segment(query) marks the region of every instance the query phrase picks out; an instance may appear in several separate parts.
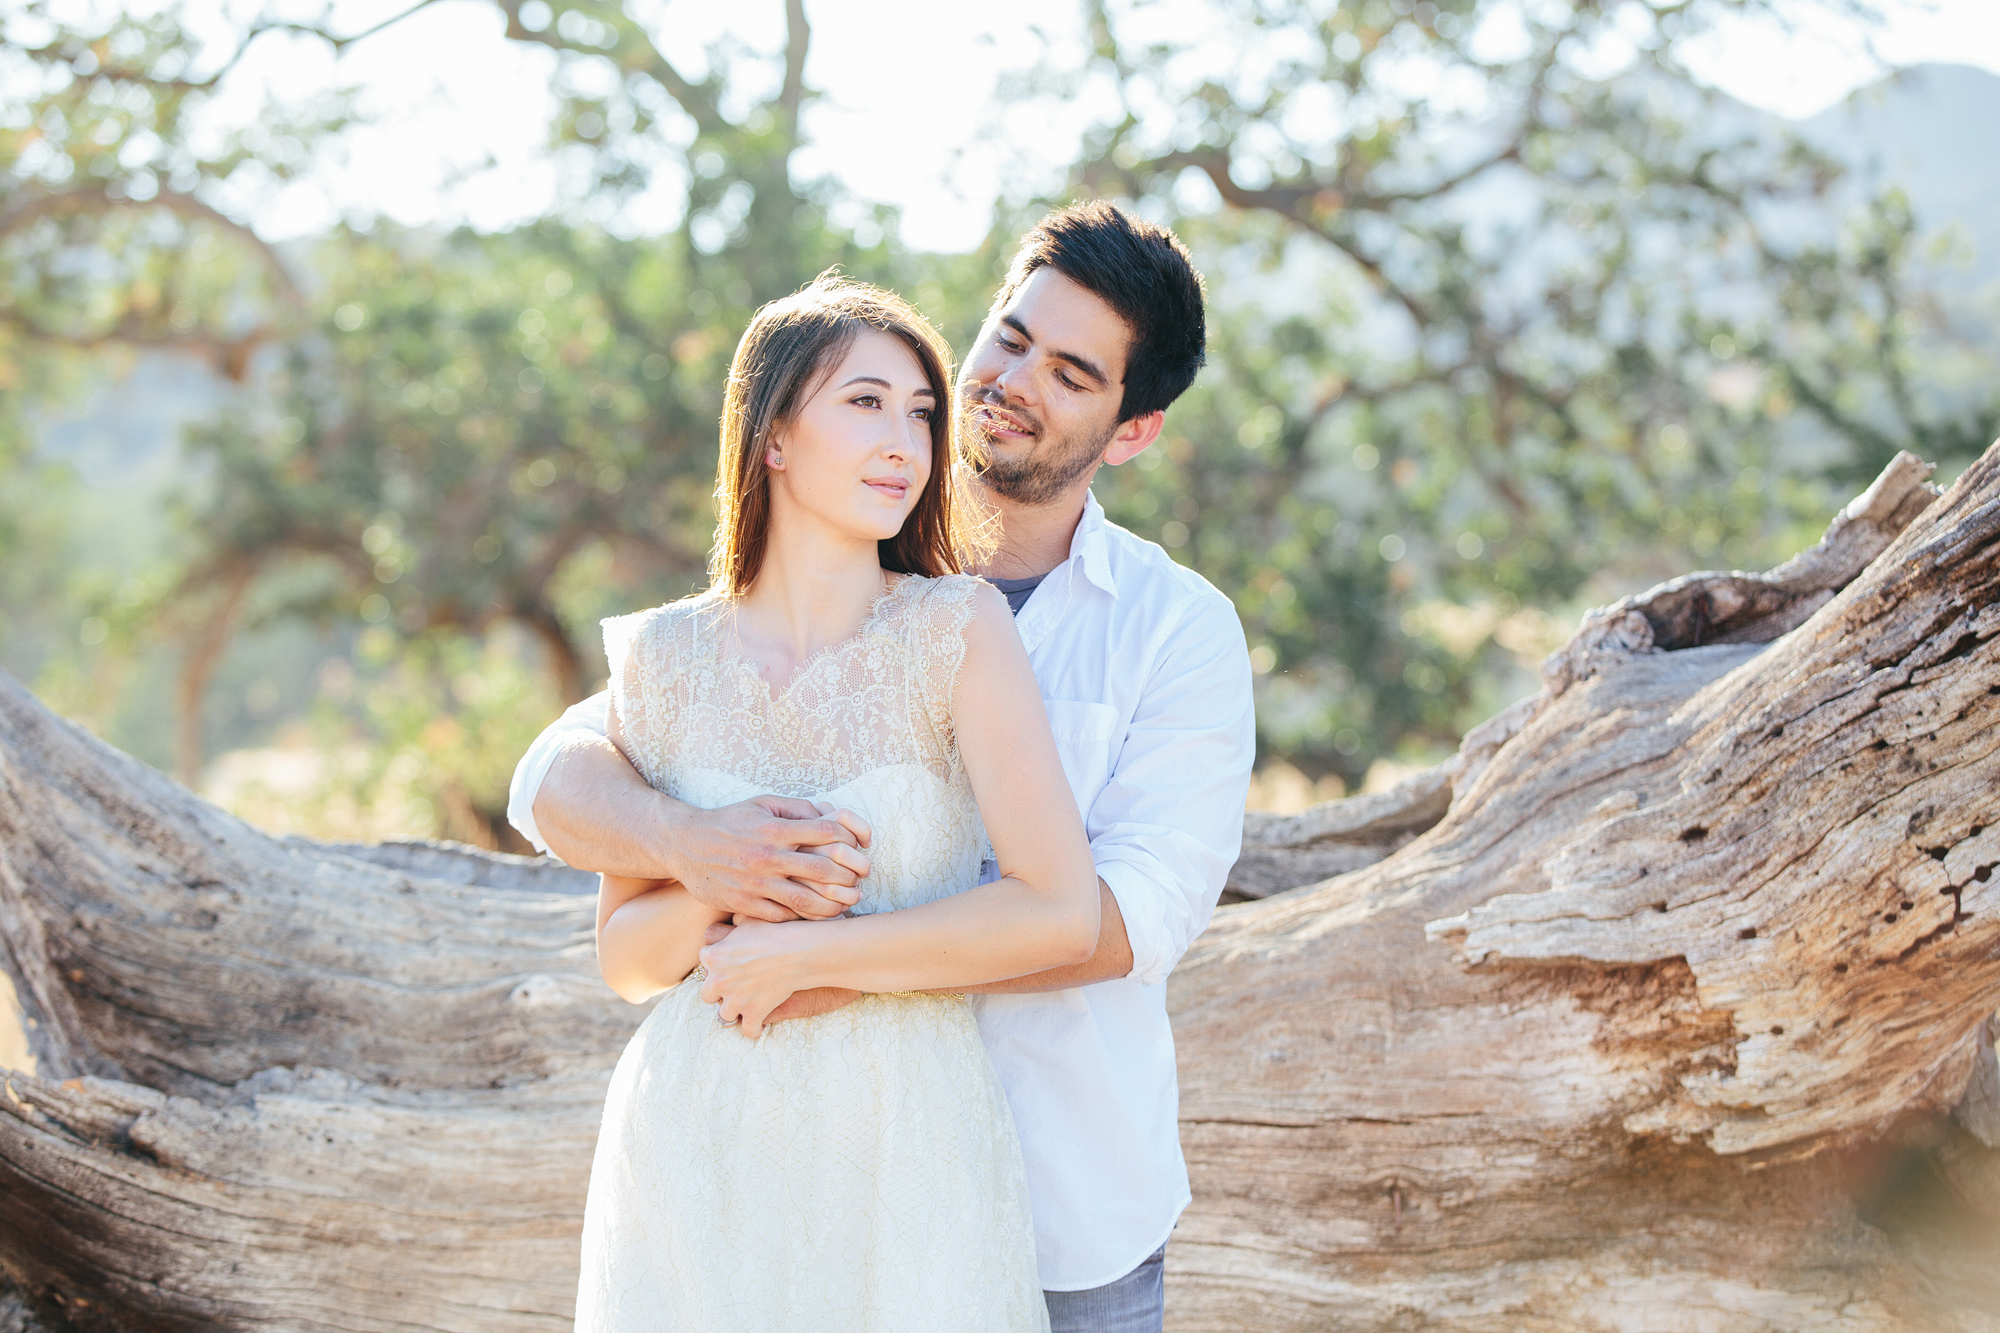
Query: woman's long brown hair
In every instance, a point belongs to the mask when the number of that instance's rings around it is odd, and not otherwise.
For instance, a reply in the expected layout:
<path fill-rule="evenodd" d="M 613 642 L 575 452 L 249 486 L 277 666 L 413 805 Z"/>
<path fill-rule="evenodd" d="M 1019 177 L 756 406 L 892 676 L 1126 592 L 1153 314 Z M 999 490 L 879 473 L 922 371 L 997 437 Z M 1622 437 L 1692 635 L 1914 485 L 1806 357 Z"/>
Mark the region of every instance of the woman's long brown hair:
<path fill-rule="evenodd" d="M 926 486 L 897 536 L 879 541 L 879 558 L 885 570 L 931 576 L 962 571 L 987 546 L 989 525 L 967 487 L 969 469 L 960 455 L 948 344 L 918 312 L 895 293 L 828 272 L 794 294 L 763 306 L 753 317 L 736 350 L 725 392 L 716 492 L 717 530 L 710 561 L 711 589 L 731 595 L 742 594 L 757 579 L 766 552 L 771 511 L 769 474 L 765 459 L 771 433 L 793 416 L 866 328 L 898 336 L 913 352 L 936 401 L 930 421 L 932 467 Z"/>

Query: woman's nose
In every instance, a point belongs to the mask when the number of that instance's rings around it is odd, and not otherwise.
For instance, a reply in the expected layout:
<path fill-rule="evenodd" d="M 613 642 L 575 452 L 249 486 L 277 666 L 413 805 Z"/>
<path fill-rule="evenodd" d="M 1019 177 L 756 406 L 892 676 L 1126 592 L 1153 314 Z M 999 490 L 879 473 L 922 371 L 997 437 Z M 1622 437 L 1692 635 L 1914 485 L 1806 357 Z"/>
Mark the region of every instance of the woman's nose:
<path fill-rule="evenodd" d="M 887 458 L 907 462 L 916 449 L 916 435 L 922 424 L 905 419 L 886 433 L 882 448 L 883 455 Z"/>

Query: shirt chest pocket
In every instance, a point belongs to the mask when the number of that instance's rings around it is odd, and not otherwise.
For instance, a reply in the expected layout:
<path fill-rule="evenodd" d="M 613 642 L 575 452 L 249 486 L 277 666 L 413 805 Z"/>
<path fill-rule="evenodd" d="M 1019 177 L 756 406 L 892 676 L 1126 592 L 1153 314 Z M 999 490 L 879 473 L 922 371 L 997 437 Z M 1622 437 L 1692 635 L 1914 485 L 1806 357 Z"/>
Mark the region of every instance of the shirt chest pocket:
<path fill-rule="evenodd" d="M 1108 705 L 1091 702 L 1044 699 L 1044 703 L 1059 756 L 1080 810 L 1086 815 L 1108 780 L 1119 736 L 1116 711 Z"/>

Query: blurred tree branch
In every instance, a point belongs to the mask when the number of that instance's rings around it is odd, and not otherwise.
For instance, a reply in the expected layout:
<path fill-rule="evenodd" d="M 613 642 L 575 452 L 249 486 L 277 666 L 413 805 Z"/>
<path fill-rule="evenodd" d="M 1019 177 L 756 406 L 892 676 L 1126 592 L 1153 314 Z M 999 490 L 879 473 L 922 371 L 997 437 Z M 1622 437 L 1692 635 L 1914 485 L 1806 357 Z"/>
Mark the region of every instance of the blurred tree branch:
<path fill-rule="evenodd" d="M 204 701 L 237 631 L 289 618 L 345 617 L 415 650 L 514 624 L 526 631 L 560 699 L 580 698 L 600 669 L 594 620 L 641 597 L 678 596 L 704 567 L 715 420 L 726 357 L 749 310 L 836 263 L 876 270 L 893 261 L 889 244 L 831 224 L 832 185 L 793 178 L 812 32 L 801 0 L 785 0 L 785 43 L 765 84 L 759 55 L 718 46 L 698 80 L 667 58 L 642 19 L 608 0 L 549 5 L 496 0 L 508 39 L 555 54 L 554 151 L 589 166 L 588 200 L 615 204 L 643 192 L 666 165 L 685 190 L 684 225 L 667 238 L 621 240 L 570 211 L 501 236 L 340 231 L 313 246 L 278 252 L 217 201 L 241 171 L 296 175 L 348 122 L 345 102 L 323 104 L 313 120 L 276 108 L 267 131 L 244 132 L 205 156 L 190 150 L 203 106 L 254 43 L 275 32 L 316 39 L 337 54 L 421 15 L 427 0 L 357 32 L 288 17 L 256 18 L 215 54 L 201 54 L 169 16 L 57 30 L 31 46 L 0 28 L 0 51 L 44 78 L 31 130 L 5 145 L 0 242 L 23 256 L 34 285 L 5 307 L 0 324 L 81 352 L 119 344 L 198 353 L 246 389 L 186 444 L 212 466 L 183 499 L 184 568 L 162 620 L 183 643 L 177 763 L 190 781 L 203 763 Z M 93 285 L 66 278 L 86 251 L 126 266 Z M 496 792 L 465 795 L 473 816 L 497 825 Z M 463 654 L 425 649 L 410 656 L 440 671 Z M 261 265 L 267 290 L 252 301 L 244 284 Z M 294 263 L 314 273 L 309 293 L 287 271 Z M 171 234 L 146 231 L 157 216 L 180 224 Z"/>
<path fill-rule="evenodd" d="M 1913 220 L 1888 201 L 1837 229 L 1838 165 L 1694 83 L 1674 53 L 1707 15 L 1764 8 L 1760 0 L 1537 9 L 1510 51 L 1473 41 L 1491 6 L 1462 0 L 1274 0 L 1182 8 L 1168 30 L 1143 5 L 1093 0 L 1083 63 L 1043 62 L 1015 91 L 1074 100 L 1095 80 L 1115 95 L 1054 195 L 1113 193 L 1176 223 L 1213 276 L 1210 370 L 1172 415 L 1162 446 L 1098 483 L 1112 515 L 1231 589 L 1259 655 L 1266 749 L 1353 784 L 1376 758 L 1453 743 L 1466 722 L 1505 702 L 1479 694 L 1551 646 L 1549 615 L 1595 580 L 1651 581 L 1694 559 L 1742 563 L 1792 540 L 1899 446 L 1968 459 L 1994 411 L 1941 399 L 1925 362 L 1942 322 L 1918 289 Z M 186 444 L 203 480 L 182 498 L 182 579 L 163 619 L 187 648 L 182 696 L 220 710 L 208 678 L 236 632 L 290 621 L 346 628 L 357 661 L 394 662 L 399 689 L 450 711 L 468 642 L 498 633 L 568 699 L 598 672 L 594 619 L 697 584 L 708 539 L 714 432 L 726 357 L 751 309 L 834 264 L 904 289 L 960 333 L 976 324 L 1010 236 L 1004 221 L 972 256 L 914 256 L 837 184 L 800 175 L 812 32 L 802 0 L 783 0 L 783 41 L 758 51 L 729 40 L 678 63 L 655 18 L 612 0 L 491 0 L 508 39 L 553 59 L 550 149 L 566 183 L 549 216 L 501 234 L 354 226 L 278 252 L 243 222 L 242 202 L 307 170 L 354 118 L 345 96 L 273 108 L 235 134 L 193 132 L 250 45 L 281 31 L 344 52 L 425 20 L 417 3 L 361 30 L 265 15 L 204 51 L 167 15 L 62 27 L 38 4 L 0 13 L 0 52 L 33 104 L 0 138 L 0 382 L 109 347 L 179 348 L 201 356 L 243 386 Z M 242 568 L 255 571 L 229 617 L 207 620 Z M 631 225 L 666 190 L 680 221 Z M 497 818 L 491 782 L 465 798 L 479 818 Z M 199 720 L 183 730 L 182 765 L 201 761 Z"/>
<path fill-rule="evenodd" d="M 1103 486 L 1112 515 L 1143 530 L 1166 518 L 1185 559 L 1236 595 L 1254 643 L 1270 656 L 1259 704 L 1267 749 L 1352 782 L 1397 745 L 1439 751 L 1502 699 L 1472 697 L 1535 644 L 1513 631 L 1519 651 L 1495 646 L 1518 609 L 1611 595 L 1665 574 L 1649 565 L 1663 539 L 1736 564 L 1824 519 L 1841 488 L 1874 473 L 1901 447 L 1968 462 L 2000 422 L 2000 393 L 1950 401 L 1918 383 L 1912 218 L 1884 204 L 1842 229 L 1841 165 L 1766 117 L 1698 84 L 1678 51 L 1721 15 L 1786 17 L 1764 0 L 1606 1 L 1514 9 L 1464 0 L 1279 0 L 1180 7 L 1170 22 L 1144 4 L 1088 0 L 1089 53 L 1066 64 L 1056 51 L 1007 90 L 1013 102 L 1103 100 L 1111 105 L 1054 197 L 1098 193 L 1128 198 L 1175 225 L 1226 278 L 1214 291 L 1211 368 L 1169 426 L 1170 467 L 1121 470 Z M 1870 22 L 1873 5 L 1830 0 L 1823 10 Z M 1439 638 L 1411 629 L 1442 617 L 1459 627 Z"/>

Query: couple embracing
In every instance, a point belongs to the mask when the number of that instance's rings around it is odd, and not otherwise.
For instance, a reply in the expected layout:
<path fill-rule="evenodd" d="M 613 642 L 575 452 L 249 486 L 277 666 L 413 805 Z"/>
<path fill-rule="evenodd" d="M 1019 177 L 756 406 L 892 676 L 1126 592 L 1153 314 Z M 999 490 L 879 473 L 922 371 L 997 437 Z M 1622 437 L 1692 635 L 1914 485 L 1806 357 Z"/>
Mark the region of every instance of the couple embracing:
<path fill-rule="evenodd" d="M 948 347 L 914 309 L 883 290 L 827 278 L 758 311 L 737 349 L 724 403 L 711 587 L 697 597 L 605 622 L 610 687 L 547 730 L 517 769 L 509 817 L 532 842 L 602 876 L 596 930 L 602 973 L 625 999 L 660 998 L 625 1050 L 610 1087 L 586 1208 L 577 1326 L 583 1333 L 1160 1329 L 1165 1241 L 1189 1198 L 1164 981 L 1210 916 L 1237 850 L 1254 745 L 1249 662 L 1233 606 L 1207 582 L 1107 520 L 1088 488 L 1095 471 L 1143 452 L 1204 359 L 1202 285 L 1178 239 L 1105 203 L 1056 211 L 1029 234 L 953 387 Z"/>

